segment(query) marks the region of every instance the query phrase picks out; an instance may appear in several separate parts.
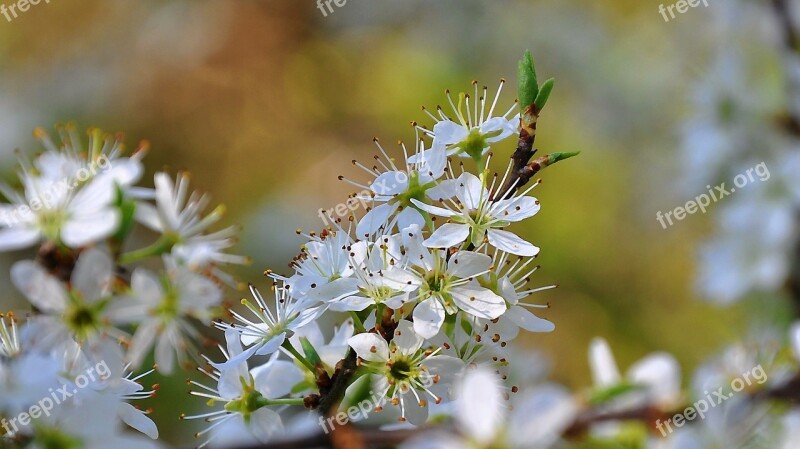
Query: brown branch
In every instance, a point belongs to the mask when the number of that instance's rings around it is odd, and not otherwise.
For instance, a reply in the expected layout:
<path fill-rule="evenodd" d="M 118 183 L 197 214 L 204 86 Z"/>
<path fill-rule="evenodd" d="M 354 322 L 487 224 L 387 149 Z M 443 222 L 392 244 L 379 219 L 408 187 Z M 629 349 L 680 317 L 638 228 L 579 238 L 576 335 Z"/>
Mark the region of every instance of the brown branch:
<path fill-rule="evenodd" d="M 505 184 L 494 197 L 496 199 L 504 199 L 511 195 L 518 189 L 528 182 L 532 174 L 527 174 L 531 171 L 527 168 L 530 160 L 534 155 L 536 151 L 533 147 L 535 142 L 537 122 L 539 112 L 534 104 L 530 104 L 523 112 L 520 117 L 520 132 L 517 147 L 511 158 L 513 162 L 510 175 Z"/>

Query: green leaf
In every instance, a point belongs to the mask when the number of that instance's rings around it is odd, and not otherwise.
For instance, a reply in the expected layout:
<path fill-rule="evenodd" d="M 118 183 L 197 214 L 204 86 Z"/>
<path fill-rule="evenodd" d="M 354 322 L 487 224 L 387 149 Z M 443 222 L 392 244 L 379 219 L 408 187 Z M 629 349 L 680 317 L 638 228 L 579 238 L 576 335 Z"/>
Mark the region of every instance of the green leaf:
<path fill-rule="evenodd" d="M 535 100 L 534 103 L 536 106 L 537 110 L 541 111 L 544 107 L 548 100 L 552 91 L 555 82 L 554 78 L 550 78 L 544 82 L 540 88 Z"/>
<path fill-rule="evenodd" d="M 620 383 L 620 384 L 596 391 L 590 396 L 589 401 L 591 404 L 596 405 L 603 404 L 640 388 L 638 385 L 626 383 Z"/>
<path fill-rule="evenodd" d="M 521 109 L 524 110 L 535 102 L 539 91 L 535 67 L 530 51 L 526 50 L 522 58 L 519 62 L 518 75 L 518 95 Z"/>
<path fill-rule="evenodd" d="M 548 163 L 547 165 L 551 165 L 563 160 L 579 155 L 580 151 L 575 152 L 559 152 L 551 153 L 547 155 Z"/>
<path fill-rule="evenodd" d="M 322 363 L 319 355 L 313 346 L 310 342 L 306 337 L 300 337 L 301 346 L 302 346 L 304 354 L 307 360 L 314 366 L 318 366 Z"/>

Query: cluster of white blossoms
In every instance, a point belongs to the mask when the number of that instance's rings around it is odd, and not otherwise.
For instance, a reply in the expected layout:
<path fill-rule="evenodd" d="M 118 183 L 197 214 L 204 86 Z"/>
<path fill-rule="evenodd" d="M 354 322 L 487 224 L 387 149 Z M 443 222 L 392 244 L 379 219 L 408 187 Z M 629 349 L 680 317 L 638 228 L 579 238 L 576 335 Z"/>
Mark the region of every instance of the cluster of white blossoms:
<path fill-rule="evenodd" d="M 19 156 L 19 189 L 0 182 L 0 191 L 7 201 L 0 204 L 0 251 L 18 251 L 37 246 L 32 259 L 16 261 L 11 270 L 12 285 L 30 302 L 30 310 L 6 315 L 0 325 L 0 445 L 30 448 L 154 448 L 158 432 L 152 421 L 130 401 L 154 397 L 155 389 L 145 388 L 131 372 L 140 371 L 145 360 L 155 360 L 156 369 L 165 374 L 190 361 L 200 335 L 197 324 L 209 325 L 223 310 L 223 285 L 235 284 L 233 278 L 221 270 L 221 265 L 247 263 L 246 258 L 225 253 L 235 243 L 233 227 L 213 232 L 209 230 L 222 216 L 220 207 L 207 214 L 208 196 L 189 192 L 189 175 L 181 174 L 175 182 L 165 173 L 155 174 L 155 189 L 137 186 L 144 172 L 142 161 L 149 147 L 146 141 L 128 156 L 121 138 L 90 128 L 87 143 L 73 124 L 59 126 L 60 143 L 55 143 L 43 129 L 33 132 L 45 150 L 31 159 Z M 138 223 L 158 234 L 151 245 L 137 249 L 140 238 L 131 237 Z M 125 424 L 144 435 L 124 431 Z M 147 269 L 137 264 L 150 259 Z M 159 262 L 162 268 L 152 271 Z"/>
<path fill-rule="evenodd" d="M 452 112 L 439 109 L 431 130 L 417 124 L 413 150 L 402 144 L 398 157 L 392 157 L 376 139 L 377 153 L 373 167 L 354 161 L 369 176 L 366 182 L 339 177 L 363 190 L 359 195 L 372 205 L 364 214 L 329 220 L 332 225 L 318 233 L 297 232 L 307 239 L 300 254 L 289 264 L 294 272 L 283 275 L 267 270 L 272 286 L 266 295 L 251 285 L 252 299 L 242 299 L 242 310 L 231 310 L 232 320 L 213 323 L 225 333 L 224 359 L 209 357 L 209 367 L 200 369 L 211 378 L 213 384 L 194 383 L 192 394 L 208 399 L 213 411 L 183 418 L 206 420 L 210 425 L 198 435 L 215 445 L 269 440 L 279 434 L 291 412 L 278 413 L 292 404 L 320 411 L 323 420 L 369 397 L 371 406 L 363 412 L 381 411 L 379 415 L 409 425 L 424 425 L 431 415 L 451 408 L 459 379 L 474 369 L 507 377 L 510 358 L 508 343 L 523 330 L 534 332 L 551 332 L 555 325 L 531 311 L 547 306 L 528 302 L 532 294 L 555 286 L 530 286 L 539 248 L 507 227 L 535 216 L 541 205 L 530 193 L 540 184 L 528 181 L 539 169 L 573 155 L 557 153 L 531 161 L 534 134 L 530 133 L 552 87 L 552 80 L 543 85 L 541 97 L 529 56 L 524 67 L 532 74 L 520 85 L 529 101 L 498 113 L 500 88 L 492 100 L 475 85 L 474 96 L 462 93 L 455 103 L 447 92 Z M 512 136 L 519 137 L 519 147 L 503 175 L 490 172 L 491 147 L 509 141 Z M 320 324 L 341 321 L 331 340 L 326 340 Z M 474 162 L 460 163 L 456 157 L 472 158 Z"/>

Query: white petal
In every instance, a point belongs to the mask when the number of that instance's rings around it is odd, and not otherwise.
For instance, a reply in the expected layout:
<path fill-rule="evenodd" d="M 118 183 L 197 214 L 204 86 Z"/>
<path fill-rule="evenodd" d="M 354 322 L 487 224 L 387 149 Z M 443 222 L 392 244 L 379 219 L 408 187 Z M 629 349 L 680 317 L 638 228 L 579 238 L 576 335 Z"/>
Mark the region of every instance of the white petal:
<path fill-rule="evenodd" d="M 420 209 L 435 215 L 445 217 L 452 217 L 459 214 L 456 212 L 441 207 L 430 205 L 422 202 L 416 199 L 412 198 L 411 202 Z"/>
<path fill-rule="evenodd" d="M 488 193 L 482 184 L 479 178 L 473 174 L 465 171 L 457 180 L 459 185 L 456 189 L 456 195 L 465 208 L 471 210 L 478 209 L 481 204 L 488 199 Z"/>
<path fill-rule="evenodd" d="M 528 196 L 523 196 L 515 198 L 498 201 L 492 205 L 491 214 L 495 217 L 508 222 L 517 222 L 532 217 L 540 210 L 541 206 L 536 198 Z"/>
<path fill-rule="evenodd" d="M 531 257 L 537 255 L 540 249 L 510 232 L 496 229 L 489 229 L 487 232 L 489 242 L 492 246 L 512 254 Z"/>
<path fill-rule="evenodd" d="M 458 186 L 458 180 L 454 179 L 441 180 L 437 185 L 426 190 L 427 197 L 435 201 L 439 201 L 444 199 L 448 199 L 456 196 L 456 189 Z"/>
<path fill-rule="evenodd" d="M 258 348 L 255 354 L 260 356 L 269 355 L 273 353 L 279 349 L 286 339 L 285 333 L 281 333 L 276 335 L 262 345 L 256 345 Z"/>
<path fill-rule="evenodd" d="M 396 195 L 402 193 L 407 189 L 409 176 L 406 173 L 398 171 L 391 171 L 380 174 L 370 186 L 372 191 L 379 195 Z"/>
<path fill-rule="evenodd" d="M 153 343 L 160 333 L 158 330 L 159 326 L 159 320 L 150 319 L 141 323 L 133 337 L 128 351 L 127 358 L 133 367 L 139 367 L 149 352 L 152 347 Z"/>
<path fill-rule="evenodd" d="M 251 358 L 261 347 L 260 345 L 254 345 L 243 351 L 241 354 L 240 354 L 224 362 L 216 363 L 210 363 L 213 367 L 220 371 L 230 370 L 238 365 L 242 364 L 246 364 L 247 360 Z"/>
<path fill-rule="evenodd" d="M 314 300 L 315 301 L 325 302 L 334 301 L 354 294 L 358 292 L 358 281 L 353 278 L 340 278 L 331 282 L 309 289 L 306 294 L 306 297 Z"/>
<path fill-rule="evenodd" d="M 90 213 L 86 213 L 74 214 L 63 226 L 61 230 L 61 240 L 68 246 L 72 248 L 78 248 L 104 239 L 112 235 L 117 229 L 121 220 L 119 210 L 114 208 L 106 208 Z"/>
<path fill-rule="evenodd" d="M 41 235 L 38 230 L 31 228 L 19 226 L 0 229 L 0 251 L 12 251 L 29 247 L 40 241 Z"/>
<path fill-rule="evenodd" d="M 424 341 L 415 331 L 412 323 L 407 320 L 401 320 L 394 334 L 393 341 L 396 345 L 399 351 L 404 354 L 412 354 L 416 352 L 421 348 Z"/>
<path fill-rule="evenodd" d="M 415 224 L 421 227 L 425 226 L 425 219 L 418 210 L 412 207 L 406 207 L 398 214 L 397 219 L 397 223 L 398 229 L 403 229 Z"/>
<path fill-rule="evenodd" d="M 70 202 L 68 207 L 69 211 L 75 214 L 88 213 L 90 214 L 110 207 L 116 196 L 116 190 L 114 184 L 108 181 L 111 178 L 97 177 L 81 188 Z"/>
<path fill-rule="evenodd" d="M 679 363 L 672 355 L 665 353 L 655 353 L 639 361 L 630 367 L 627 373 L 627 377 L 634 383 L 648 387 L 648 391 L 649 399 L 657 403 L 670 405 L 674 402 L 680 399 L 681 389 L 681 369 Z"/>
<path fill-rule="evenodd" d="M 355 295 L 347 297 L 332 303 L 330 307 L 331 311 L 341 312 L 352 311 L 362 311 L 374 304 L 374 301 L 368 297 Z"/>
<path fill-rule="evenodd" d="M 306 325 L 294 332 L 294 335 L 290 338 L 290 342 L 296 347 L 300 347 L 301 343 L 300 338 L 307 338 L 311 344 L 316 347 L 319 347 L 325 344 L 325 338 L 320 327 L 317 322 L 314 321 Z"/>
<path fill-rule="evenodd" d="M 443 120 L 445 121 L 440 121 L 433 127 L 434 137 L 433 145 L 436 146 L 449 145 L 458 143 L 467 138 L 469 131 L 468 129 L 449 120 Z"/>
<path fill-rule="evenodd" d="M 555 325 L 550 321 L 538 317 L 522 306 L 514 306 L 511 307 L 507 316 L 512 322 L 521 328 L 531 332 L 551 332 L 555 329 Z"/>
<path fill-rule="evenodd" d="M 595 386 L 602 388 L 616 385 L 621 381 L 621 377 L 610 347 L 605 339 L 600 338 L 596 338 L 590 343 L 589 356 L 589 362 L 593 377 Z"/>
<path fill-rule="evenodd" d="M 466 285 L 452 289 L 451 294 L 454 300 L 461 310 L 480 318 L 493 319 L 497 318 L 507 310 L 505 300 L 488 289 L 478 286 Z"/>
<path fill-rule="evenodd" d="M 267 408 L 262 408 L 251 414 L 250 430 L 257 439 L 262 442 L 266 442 L 282 434 L 283 432 L 283 426 L 280 415 L 276 412 Z"/>
<path fill-rule="evenodd" d="M 110 256 L 104 251 L 100 249 L 94 248 L 81 254 L 76 264 L 72 277 L 72 287 L 80 293 L 85 302 L 89 303 L 93 303 L 101 299 L 109 293 L 113 276 L 112 269 L 113 263 Z"/>
<path fill-rule="evenodd" d="M 124 423 L 154 440 L 158 438 L 159 433 L 155 423 L 142 412 L 126 402 L 123 402 L 118 405 L 118 414 L 120 418 Z"/>
<path fill-rule="evenodd" d="M 485 369 L 481 368 L 469 372 L 464 377 L 457 390 L 457 398 L 460 403 L 456 410 L 456 417 L 460 430 L 468 434 L 482 446 L 488 445 L 498 434 L 505 417 L 503 395 L 498 378 L 492 372 Z"/>
<path fill-rule="evenodd" d="M 453 255 L 448 263 L 447 274 L 460 278 L 468 278 L 483 272 L 489 268 L 493 260 L 487 255 L 469 251 L 459 251 Z"/>
<path fill-rule="evenodd" d="M 110 171 L 102 174 L 98 177 L 103 177 L 108 176 L 113 179 L 113 182 L 122 186 L 129 186 L 139 181 L 143 173 L 144 169 L 143 165 L 139 159 L 129 158 L 119 158 L 114 161 Z"/>
<path fill-rule="evenodd" d="M 357 355 L 361 358 L 368 361 L 374 361 L 379 362 L 388 360 L 389 354 L 389 349 L 385 340 L 377 335 L 372 333 L 363 333 L 354 336 L 348 339 L 348 344 L 355 350 Z"/>
<path fill-rule="evenodd" d="M 253 376 L 257 390 L 267 398 L 274 399 L 280 398 L 289 394 L 294 387 L 300 382 L 304 380 L 304 373 L 295 363 L 287 361 L 275 360 L 251 370 L 251 375 Z"/>
<path fill-rule="evenodd" d="M 177 210 L 179 206 L 173 196 L 176 192 L 174 183 L 168 174 L 161 172 L 154 175 L 154 183 L 156 190 L 156 200 L 159 214 L 162 218 L 162 222 L 166 221 L 164 224 L 168 226 L 170 230 L 177 230 L 180 223 Z"/>
<path fill-rule="evenodd" d="M 156 343 L 155 360 L 158 366 L 159 372 L 165 374 L 171 374 L 174 370 L 176 355 L 176 349 L 171 346 L 171 337 L 167 334 L 178 330 L 168 329 L 160 336 L 160 340 Z"/>
<path fill-rule="evenodd" d="M 495 133 L 500 130 L 499 135 L 486 138 L 487 143 L 493 143 L 504 139 L 511 135 L 518 126 L 509 126 L 509 120 L 502 117 L 495 117 L 486 121 L 481 125 L 480 130 L 482 134 Z"/>
<path fill-rule="evenodd" d="M 156 208 L 148 203 L 141 202 L 137 204 L 135 211 L 135 220 L 150 229 L 157 232 L 164 232 L 164 227 L 160 217 Z"/>
<path fill-rule="evenodd" d="M 360 238 L 367 237 L 379 231 L 381 228 L 386 226 L 389 218 L 395 211 L 397 207 L 395 204 L 382 204 L 375 207 L 368 212 L 360 219 L 356 229 L 356 236 Z"/>
<path fill-rule="evenodd" d="M 423 338 L 432 338 L 438 333 L 445 319 L 445 311 L 443 305 L 435 298 L 428 298 L 417 305 L 413 312 L 414 321 L 413 326 L 416 333 Z"/>
<path fill-rule="evenodd" d="M 161 284 L 156 275 L 149 271 L 141 268 L 137 268 L 132 275 L 131 286 L 137 299 L 149 305 L 158 305 L 163 298 L 164 294 Z"/>
<path fill-rule="evenodd" d="M 549 447 L 561 438 L 562 433 L 572 424 L 577 413 L 577 407 L 569 393 L 563 387 L 551 385 L 544 385 L 521 398 L 516 404 L 511 416 L 509 427 L 518 430 L 510 434 L 512 443 L 516 447 Z"/>
<path fill-rule="evenodd" d="M 433 248 L 447 248 L 458 245 L 466 240 L 470 232 L 470 226 L 466 224 L 446 223 L 437 228 L 434 232 L 424 243 L 426 247 Z"/>
<path fill-rule="evenodd" d="M 409 423 L 415 426 L 421 426 L 426 423 L 428 416 L 428 407 L 426 403 L 425 406 L 421 406 L 415 395 L 410 392 L 402 394 L 405 417 Z"/>
<path fill-rule="evenodd" d="M 328 306 L 326 305 L 310 308 L 306 308 L 301 311 L 291 322 L 288 326 L 289 330 L 294 330 L 299 329 L 315 320 L 326 311 Z"/>
<path fill-rule="evenodd" d="M 442 176 L 446 167 L 447 161 L 446 149 L 444 145 L 438 145 L 409 158 L 409 163 L 413 163 L 417 164 L 417 170 L 420 174 L 420 182 L 423 184 L 436 180 Z"/>
<path fill-rule="evenodd" d="M 25 295 L 32 304 L 44 312 L 55 313 L 63 312 L 67 306 L 67 293 L 62 285 L 58 280 L 51 276 L 40 266 L 34 262 L 25 260 L 18 262 L 12 266 L 11 273 L 11 279 L 17 289 Z"/>
<path fill-rule="evenodd" d="M 416 289 L 420 284 L 420 280 L 409 272 L 402 268 L 396 267 L 385 271 L 384 270 L 381 284 L 391 288 L 394 290 L 410 292 Z"/>

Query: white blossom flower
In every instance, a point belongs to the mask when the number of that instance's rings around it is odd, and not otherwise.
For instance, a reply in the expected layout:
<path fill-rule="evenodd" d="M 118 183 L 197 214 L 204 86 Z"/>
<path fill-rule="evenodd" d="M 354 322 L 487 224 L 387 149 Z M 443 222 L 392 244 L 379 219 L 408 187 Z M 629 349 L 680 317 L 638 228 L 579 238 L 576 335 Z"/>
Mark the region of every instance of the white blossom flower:
<path fill-rule="evenodd" d="M 212 264 L 246 264 L 250 261 L 247 257 L 228 254 L 224 251 L 234 245 L 237 228 L 233 226 L 207 234 L 206 231 L 221 218 L 224 212 L 224 206 L 219 206 L 206 216 L 202 215 L 210 201 L 209 197 L 195 192 L 189 193 L 189 175 L 185 173 L 178 174 L 177 185 L 166 173 L 156 173 L 155 178 L 155 195 L 156 207 L 144 202 L 137 205 L 135 218 L 145 226 L 162 234 L 162 240 L 156 246 L 165 246 L 172 250 L 172 254 L 196 270 L 201 270 Z"/>
<path fill-rule="evenodd" d="M 549 306 L 522 302 L 522 300 L 535 293 L 555 288 L 555 285 L 541 287 L 529 289 L 525 287 L 529 282 L 532 275 L 538 270 L 539 266 L 531 266 L 535 259 L 519 257 L 512 261 L 512 255 L 497 249 L 492 256 L 494 270 L 478 278 L 477 282 L 505 299 L 508 305 L 508 311 L 495 320 L 478 319 L 479 331 L 492 342 L 508 342 L 514 339 L 521 329 L 531 332 L 551 332 L 556 328 L 553 323 L 530 312 L 528 308 L 545 308 Z"/>
<path fill-rule="evenodd" d="M 370 168 L 354 161 L 354 163 L 376 179 L 367 185 L 363 185 L 340 176 L 340 178 L 368 192 L 355 194 L 354 198 L 362 200 L 383 203 L 370 209 L 358 222 L 356 233 L 357 238 L 365 238 L 379 231 L 390 232 L 396 224 L 398 229 L 403 229 L 413 224 L 425 226 L 425 219 L 418 209 L 410 200 L 414 199 L 422 201 L 426 198 L 437 200 L 441 197 L 436 181 L 444 175 L 447 162 L 444 146 L 434 146 L 427 150 L 423 141 L 417 136 L 414 154 L 409 155 L 405 144 L 401 143 L 405 161 L 404 166 L 398 167 L 377 140 L 375 142 L 382 155 L 374 157 L 380 165 Z"/>
<path fill-rule="evenodd" d="M 277 353 L 265 364 L 252 370 L 248 370 L 246 358 L 242 358 L 243 351 L 239 333 L 229 328 L 226 332 L 227 351 L 220 348 L 227 359 L 226 363 L 212 365 L 223 368 L 210 372 L 199 370 L 218 383 L 214 389 L 195 381 L 188 382 L 199 389 L 191 391 L 192 395 L 209 399 L 208 405 L 213 406 L 218 402 L 224 404 L 221 410 L 199 415 L 189 416 L 182 415 L 182 419 L 202 419 L 211 424 L 208 428 L 196 434 L 198 438 L 212 432 L 214 434 L 199 447 L 204 447 L 213 440 L 217 443 L 238 444 L 254 440 L 265 443 L 284 431 L 280 415 L 269 406 L 281 404 L 280 398 L 290 394 L 294 386 L 302 380 L 304 374 L 292 362 L 277 360 Z"/>
<path fill-rule="evenodd" d="M 619 399 L 627 405 L 654 405 L 669 411 L 671 407 L 680 406 L 682 398 L 680 365 L 672 355 L 663 352 L 659 352 L 650 355 L 632 365 L 627 372 L 627 383 L 634 387 L 627 395 Z M 596 338 L 590 343 L 589 360 L 595 387 L 600 391 L 618 386 L 624 383 L 609 345 L 605 339 Z"/>
<path fill-rule="evenodd" d="M 353 241 L 348 232 L 342 229 L 331 231 L 325 230 L 319 235 L 313 233 L 306 236 L 311 240 L 303 246 L 302 253 L 293 260 L 291 264 L 295 271 L 294 275 L 288 278 L 271 273 L 272 277 L 283 282 L 293 295 L 299 298 L 312 298 L 319 301 L 329 301 L 339 297 L 351 288 L 347 279 L 353 275 L 354 270 L 350 257 L 361 258 L 356 253 L 361 253 L 364 246 Z"/>
<path fill-rule="evenodd" d="M 438 117 L 432 114 L 425 108 L 426 114 L 436 122 L 432 131 L 424 128 L 418 128 L 434 139 L 433 146 L 443 145 L 447 147 L 447 154 L 468 157 L 478 160 L 489 151 L 490 145 L 505 139 L 518 131 L 519 125 L 519 114 L 509 117 L 517 106 L 516 102 L 502 115 L 495 115 L 495 109 L 504 85 L 506 81 L 502 81 L 487 112 L 487 90 L 485 86 L 479 98 L 478 84 L 474 81 L 475 94 L 473 98 L 466 94 L 459 95 L 457 107 L 447 90 L 448 100 L 455 116 L 455 120 L 445 115 L 441 108 L 437 108 Z"/>
<path fill-rule="evenodd" d="M 477 247 L 487 242 L 494 247 L 513 254 L 524 256 L 534 256 L 539 253 L 539 248 L 524 240 L 513 233 L 502 229 L 510 224 L 532 217 L 540 210 L 538 199 L 525 195 L 539 183 L 535 183 L 522 192 L 511 197 L 493 200 L 489 191 L 478 177 L 465 171 L 458 179 L 447 182 L 453 183 L 452 189 L 457 200 L 443 200 L 442 207 L 426 204 L 412 198 L 412 202 L 419 208 L 434 215 L 447 218 L 448 222 L 439 226 L 425 242 L 426 246 L 433 248 L 450 248 L 466 241 Z"/>
<path fill-rule="evenodd" d="M 137 268 L 132 276 L 130 293 L 114 302 L 109 309 L 107 315 L 113 322 L 123 324 L 137 324 L 138 326 L 129 346 L 128 359 L 133 366 L 139 366 L 152 347 L 156 346 L 155 359 L 160 372 L 169 373 L 174 369 L 176 354 L 179 362 L 192 344 L 191 340 L 199 338 L 199 334 L 189 319 L 196 319 L 206 324 L 210 322 L 222 300 L 222 292 L 216 283 L 203 275 L 195 273 L 186 266 L 177 262 L 172 257 L 164 256 L 165 274 L 160 278 L 146 269 Z"/>
<path fill-rule="evenodd" d="M 428 401 L 441 402 L 442 398 L 432 390 L 437 383 L 440 389 L 448 384 L 447 379 L 457 375 L 456 370 L 464 365 L 456 358 L 437 354 L 441 349 L 429 349 L 423 347 L 424 341 L 414 330 L 412 324 L 406 320 L 401 320 L 389 344 L 383 337 L 372 333 L 361 333 L 350 338 L 348 342 L 361 360 L 361 364 L 372 374 L 373 391 L 379 399 L 388 398 L 394 406 L 400 406 L 400 420 L 409 422 L 416 425 L 421 425 L 428 419 Z"/>
<path fill-rule="evenodd" d="M 460 309 L 479 318 L 496 319 L 508 309 L 505 300 L 490 290 L 472 282 L 473 279 L 488 272 L 492 261 L 489 256 L 469 251 L 460 251 L 448 257 L 443 250 L 430 250 L 423 246 L 419 228 L 415 225 L 403 230 L 403 237 L 409 265 L 406 273 L 411 273 L 414 279 L 406 281 L 418 287 L 411 300 L 416 303 L 413 313 L 415 331 L 424 338 L 430 338 L 436 335 L 444 322 L 446 315 L 453 315 Z"/>
<path fill-rule="evenodd" d="M 399 234 L 394 235 L 376 235 L 374 241 L 359 241 L 350 252 L 349 266 L 352 270 L 351 277 L 341 280 L 336 298 L 329 298 L 330 310 L 337 311 L 362 311 L 372 306 L 384 305 L 396 311 L 411 300 L 410 295 L 418 286 L 413 275 L 403 266 L 402 239 Z"/>
<path fill-rule="evenodd" d="M 38 319 L 47 322 L 48 326 L 41 326 L 48 334 L 41 339 L 56 341 L 64 341 L 73 337 L 80 343 L 91 342 L 107 336 L 120 338 L 126 335 L 110 325 L 107 318 L 108 306 L 112 299 L 112 284 L 114 280 L 114 264 L 108 254 L 102 249 L 94 248 L 83 252 L 78 259 L 68 287 L 50 274 L 38 264 L 32 261 L 19 261 L 12 267 L 11 277 L 14 284 L 42 314 Z"/>
<path fill-rule="evenodd" d="M 0 192 L 9 200 L 10 204 L 0 204 L 0 251 L 26 248 L 44 240 L 74 248 L 82 247 L 102 240 L 112 235 L 117 229 L 121 221 L 120 213 L 115 204 L 119 188 L 127 195 L 134 197 L 148 196 L 145 190 L 132 187 L 140 178 L 143 172 L 142 160 L 147 150 L 147 144 L 143 143 L 131 157 L 122 157 L 122 142 L 119 136 L 114 139 L 98 130 L 90 130 L 88 151 L 83 145 L 72 124 L 60 129 L 63 143 L 59 149 L 40 127 L 33 134 L 41 141 L 46 150 L 30 163 L 20 159 L 20 179 L 24 189 L 24 194 L 18 193 L 5 184 L 0 182 Z"/>
<path fill-rule="evenodd" d="M 243 299 L 242 304 L 246 306 L 258 320 L 252 322 L 235 311 L 231 311 L 238 324 L 231 324 L 220 322 L 214 322 L 216 327 L 226 332 L 231 331 L 239 335 L 243 344 L 249 348 L 234 355 L 226 362 L 213 365 L 218 369 L 223 370 L 247 360 L 254 355 L 262 356 L 271 354 L 278 350 L 296 331 L 314 320 L 326 310 L 324 305 L 313 306 L 317 301 L 309 298 L 297 300 L 288 289 L 283 286 L 274 285 L 273 289 L 275 298 L 275 313 L 271 311 L 259 291 L 252 286 L 249 287 L 257 304 L 252 304 L 249 300 Z"/>
<path fill-rule="evenodd" d="M 43 240 L 73 248 L 79 248 L 102 240 L 112 235 L 117 229 L 120 223 L 120 213 L 113 203 L 116 193 L 110 186 L 110 174 L 100 175 L 76 191 L 61 185 L 62 181 L 56 181 L 23 173 L 21 180 L 24 187 L 24 196 L 4 184 L 0 183 L 0 191 L 11 203 L 0 205 L 0 251 L 8 251 L 30 247 Z"/>

